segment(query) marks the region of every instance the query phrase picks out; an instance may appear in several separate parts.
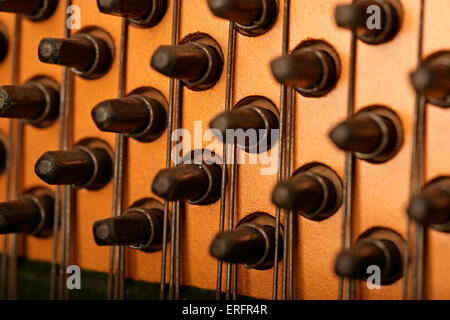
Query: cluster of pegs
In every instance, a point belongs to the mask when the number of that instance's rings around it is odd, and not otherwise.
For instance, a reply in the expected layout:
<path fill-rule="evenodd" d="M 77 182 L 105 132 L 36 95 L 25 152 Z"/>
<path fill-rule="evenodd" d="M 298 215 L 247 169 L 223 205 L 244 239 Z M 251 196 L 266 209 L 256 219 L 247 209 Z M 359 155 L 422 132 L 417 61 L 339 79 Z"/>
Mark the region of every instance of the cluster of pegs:
<path fill-rule="evenodd" d="M 371 104 L 329 130 L 330 139 L 340 150 L 353 153 L 356 158 L 376 164 L 386 162 L 395 156 L 402 146 L 403 130 L 401 121 L 392 108 Z M 141 87 L 133 90 L 122 99 L 108 99 L 92 108 L 92 119 L 100 131 L 119 133 L 143 143 L 155 141 L 164 133 L 168 119 L 168 102 L 163 93 L 151 87 Z M 113 153 L 107 142 L 93 138 L 86 138 L 76 143 L 70 150 L 45 152 L 35 164 L 35 174 L 49 185 L 70 185 L 78 189 L 99 190 L 112 179 Z M 202 91 L 212 88 L 222 76 L 224 58 L 220 44 L 208 34 L 198 33 L 186 36 L 177 45 L 162 45 L 151 55 L 150 66 L 159 73 L 179 80 L 189 90 Z M 320 221 L 331 217 L 340 207 L 343 195 L 342 181 L 332 168 L 320 163 L 311 163 L 297 169 L 291 177 L 275 186 L 271 201 L 278 207 L 296 212 L 306 219 Z M 299 44 L 291 52 L 272 61 L 270 65 L 274 78 L 305 97 L 320 98 L 333 90 L 339 81 L 341 70 L 340 58 L 332 45 L 322 40 L 309 40 Z M 111 35 L 98 27 L 85 27 L 68 38 L 44 38 L 39 42 L 38 55 L 40 62 L 66 66 L 77 76 L 87 79 L 97 79 L 108 73 L 114 58 L 114 47 Z M 264 269 L 273 267 L 276 242 L 275 219 L 267 213 L 255 212 L 240 221 L 234 230 L 218 233 L 210 245 L 210 254 L 221 261 L 244 264 L 247 268 Z M 163 206 L 154 199 L 146 198 L 136 202 L 120 216 L 97 221 L 93 226 L 94 240 L 101 246 L 125 245 L 138 250 L 150 251 L 159 250 L 162 244 Z M 202 160 L 194 163 L 183 163 L 161 170 L 154 179 L 151 188 L 154 194 L 167 201 L 186 201 L 192 205 L 207 205 L 220 200 L 222 171 L 220 164 Z M 383 283 L 390 283 L 401 277 L 404 242 L 398 234 L 386 228 L 363 233 L 353 248 L 338 255 L 335 268 L 337 275 L 355 278 L 363 277 L 367 266 L 374 264 L 382 266 Z M 51 125 L 57 118 L 59 110 L 59 84 L 49 77 L 38 76 L 20 85 L 0 86 L 0 117 L 21 119 L 33 126 L 43 129 Z M 371 45 L 384 43 L 394 38 L 399 31 L 402 20 L 401 6 L 397 0 L 358 0 L 350 4 L 336 7 L 335 18 L 338 26 L 352 30 L 359 40 Z M 43 187 L 27 190 L 18 200 L 0 203 L 0 234 L 21 232 L 38 236 L 51 236 L 54 201 L 52 192 Z M 256 37 L 270 31 L 278 16 L 277 0 L 207 0 L 213 15 L 234 22 L 238 32 L 245 36 Z M 230 111 L 217 115 L 210 123 L 210 127 L 223 134 L 230 129 L 272 130 L 280 127 L 278 109 L 269 99 L 258 97 L 245 99 Z M 418 69 L 410 74 L 411 82 L 417 93 L 423 95 L 429 103 L 445 108 L 450 106 L 450 51 L 442 50 L 426 58 Z M 412 218 L 437 230 L 450 232 L 450 177 L 440 177 L 429 182 L 417 198 L 411 202 L 407 211 Z M 112 0 L 97 0 L 98 8 L 103 13 L 127 18 L 133 27 L 150 28 L 158 24 L 166 12 L 167 0 L 138 1 Z M 6 0 L 0 2 L 0 11 L 20 14 L 33 21 L 42 21 L 53 14 L 57 0 Z M 369 29 L 366 24 L 368 7 L 375 4 L 381 8 L 383 26 L 379 29 Z M 8 35 L 0 27 L 0 62 L 7 56 L 9 48 Z M 262 141 L 256 140 L 237 146 L 247 151 L 255 146 L 258 153 Z M 0 138 L 0 160 L 3 168 L 8 148 L 4 141 Z"/>

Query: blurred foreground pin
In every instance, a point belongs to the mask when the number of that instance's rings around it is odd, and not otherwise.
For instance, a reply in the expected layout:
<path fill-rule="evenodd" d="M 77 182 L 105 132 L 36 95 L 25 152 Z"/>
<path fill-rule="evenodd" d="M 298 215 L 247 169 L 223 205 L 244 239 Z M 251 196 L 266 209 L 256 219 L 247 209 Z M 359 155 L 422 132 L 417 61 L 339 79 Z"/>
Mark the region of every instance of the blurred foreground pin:
<path fill-rule="evenodd" d="M 397 34 L 402 22 L 402 7 L 398 0 L 357 0 L 352 3 L 347 5 L 340 5 L 336 7 L 335 14 L 335 19 L 338 26 L 355 31 L 358 38 L 362 41 L 369 44 L 379 44 L 384 43 L 390 40 Z"/>
<path fill-rule="evenodd" d="M 440 51 L 426 58 L 420 67 L 411 74 L 411 81 L 417 93 L 421 94 L 432 104 L 443 107 L 450 107 L 450 51 Z"/>
<path fill-rule="evenodd" d="M 0 12 L 8 12 L 12 13 L 21 14 L 26 18 L 33 21 L 40 21 L 44 20 L 48 18 L 53 14 L 58 3 L 58 0 L 0 0 Z"/>
<path fill-rule="evenodd" d="M 209 7 L 213 14 L 221 18 L 234 22 L 238 31 L 243 34 L 249 36 L 257 36 L 269 31 L 275 22 L 278 13 L 277 0 L 208 0 Z"/>
<path fill-rule="evenodd" d="M 97 0 L 97 5 L 101 13 L 103 13 L 127 18 L 134 26 L 138 27 L 147 28 L 152 27 L 159 23 L 166 11 L 167 7 L 167 0 Z"/>
<path fill-rule="evenodd" d="M 387 108 L 379 106 L 373 106 L 361 110 L 349 120 L 344 121 L 335 127 L 330 133 L 330 138 L 337 147 L 345 151 L 354 152 L 356 157 L 370 162 L 377 163 L 384 162 L 390 159 L 397 153 L 401 146 L 403 139 L 403 131 L 401 123 L 398 117 L 394 112 Z"/>
<path fill-rule="evenodd" d="M 33 234 L 39 237 L 46 237 L 51 235 L 53 226 L 54 195 L 49 189 L 39 187 L 31 189 L 26 192 L 16 200 L 0 203 L 0 234 L 19 233 Z"/>

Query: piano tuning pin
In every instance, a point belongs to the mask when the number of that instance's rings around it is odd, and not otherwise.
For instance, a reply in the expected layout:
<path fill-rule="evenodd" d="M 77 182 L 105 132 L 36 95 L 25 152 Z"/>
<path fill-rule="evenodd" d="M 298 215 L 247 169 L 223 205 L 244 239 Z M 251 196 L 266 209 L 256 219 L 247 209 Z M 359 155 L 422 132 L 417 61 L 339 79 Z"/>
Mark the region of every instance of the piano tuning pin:
<path fill-rule="evenodd" d="M 214 238 L 210 247 L 210 254 L 214 257 L 225 262 L 234 263 L 243 263 L 247 268 L 264 269 L 272 268 L 274 262 L 275 242 L 275 229 L 274 218 L 264 213 L 259 212 L 248 216 L 242 220 L 234 230 L 222 232 L 218 233 Z M 282 253 L 282 239 L 280 236 L 279 247 L 279 256 L 281 261 Z"/>
<path fill-rule="evenodd" d="M 368 44 L 379 44 L 387 42 L 395 36 L 400 28 L 402 20 L 402 7 L 398 0 L 357 0 L 352 3 L 347 5 L 340 5 L 336 7 L 335 14 L 335 19 L 338 26 L 353 30 L 360 40 Z"/>
<path fill-rule="evenodd" d="M 111 66 L 114 55 L 114 46 L 111 37 L 104 31 L 98 28 L 88 28 L 82 30 L 76 34 L 67 39 L 61 38 L 45 38 L 40 41 L 38 49 L 39 60 L 44 63 L 55 64 L 70 67 L 73 72 L 82 77 L 88 79 L 96 79 L 108 72 Z"/>
<path fill-rule="evenodd" d="M 208 0 L 208 4 L 212 13 L 218 17 L 234 22 L 238 31 L 243 34 L 249 36 L 257 36 L 265 33 L 271 29 L 277 17 L 278 12 L 277 1 L 275 0 Z"/>
<path fill-rule="evenodd" d="M 141 88 L 135 90 L 124 99 L 114 99 L 103 101 L 92 109 L 92 117 L 98 128 L 102 131 L 109 132 L 122 133 L 139 141 L 144 142 L 154 141 L 164 132 L 167 120 L 167 102 L 163 95 L 155 89 L 149 88 Z"/>
<path fill-rule="evenodd" d="M 279 124 L 278 113 L 276 108 L 271 101 L 261 97 L 248 97 L 240 101 L 232 111 L 222 113 L 215 117 L 210 123 L 210 128 L 214 130 L 219 139 L 227 143 L 233 143 L 237 137 L 237 144 L 240 148 L 244 148 L 247 152 L 254 153 L 266 152 L 276 141 L 272 136 L 272 131 L 279 128 Z M 242 139 L 233 133 L 233 137 L 227 137 L 227 131 L 230 132 L 229 130 L 244 130 L 242 131 L 253 130 L 254 134 L 242 135 Z"/>
<path fill-rule="evenodd" d="M 369 266 L 376 266 L 380 268 L 381 274 L 381 284 L 390 284 L 402 277 L 403 254 L 404 242 L 399 235 L 388 229 L 378 228 L 371 232 L 363 234 L 353 247 L 340 253 L 337 258 L 335 264 L 335 273 L 340 276 L 356 279 L 364 279 L 369 276 L 368 269 Z"/>
<path fill-rule="evenodd" d="M 147 251 L 154 251 L 159 250 L 162 244 L 163 216 L 163 211 L 157 208 L 153 208 L 146 206 L 134 206 L 134 205 L 122 213 L 122 216 L 118 216 L 101 220 L 94 223 L 93 228 L 94 238 L 97 245 L 102 246 L 111 246 L 126 245 L 132 248 Z"/>
<path fill-rule="evenodd" d="M 425 59 L 421 66 L 411 74 L 411 81 L 416 91 L 420 94 L 424 95 L 429 102 L 435 105 L 443 107 L 450 107 L 450 51 L 440 51 Z"/>
<path fill-rule="evenodd" d="M 197 34 L 186 37 L 179 45 L 164 46 L 160 46 L 154 53 L 151 59 L 151 67 L 157 71 L 169 77 L 182 80 L 185 85 L 192 90 L 199 91 L 211 88 L 218 80 L 222 72 L 223 66 L 223 56 L 220 47 L 215 40 L 208 36 L 203 34 Z"/>
<path fill-rule="evenodd" d="M 173 201 L 188 200 L 190 204 L 194 204 L 201 205 L 210 204 L 216 201 L 220 198 L 220 189 L 222 170 L 220 166 L 214 163 L 209 164 L 203 161 L 201 164 L 183 164 L 173 167 L 164 169 L 158 172 L 152 184 L 152 192 L 165 200 Z"/>
<path fill-rule="evenodd" d="M 32 21 L 41 21 L 46 19 L 50 17 L 54 12 L 58 3 L 58 0 L 2 0 L 0 3 L 0 12 L 7 12 L 19 14 L 24 15 L 24 17 Z"/>
<path fill-rule="evenodd" d="M 76 188 L 85 188 L 91 190 L 99 189 L 105 186 L 110 180 L 112 173 L 112 155 L 109 146 L 104 142 L 100 140 L 88 138 L 81 141 L 70 150 L 66 151 L 49 151 L 43 154 L 38 160 L 35 165 L 35 172 L 37 176 L 50 185 L 72 185 Z"/>
<path fill-rule="evenodd" d="M 166 12 L 168 0 L 97 0 L 97 4 L 99 11 L 103 13 L 127 18 L 134 27 L 148 28 L 152 27 L 159 23 Z"/>
<path fill-rule="evenodd" d="M 272 202 L 279 207 L 284 209 L 297 211 L 303 216 L 308 219 L 315 220 L 322 220 L 330 217 L 337 211 L 342 201 L 342 181 L 336 173 L 328 167 L 324 165 L 316 163 L 312 163 L 301 168 L 289 179 L 278 184 L 275 188 L 272 194 Z"/>
<path fill-rule="evenodd" d="M 8 40 L 6 34 L 3 29 L 2 25 L 0 25 L 0 63 L 4 60 L 7 54 L 8 50 Z"/>
<path fill-rule="evenodd" d="M 37 77 L 20 86 L 0 86 L 0 117 L 7 118 L 17 118 L 22 119 L 36 127 L 42 128 L 47 127 L 54 123 L 59 113 L 59 85 L 53 80 L 46 77 Z"/>
<path fill-rule="evenodd" d="M 300 93 L 305 96 L 312 97 L 319 97 L 324 95 L 334 88 L 340 73 L 340 63 L 338 55 L 332 47 L 323 41 L 310 40 L 303 43 L 299 46 L 291 53 L 276 59 L 271 62 L 271 69 L 273 74 L 277 81 L 293 87 Z"/>
<path fill-rule="evenodd" d="M 385 162 L 393 157 L 397 153 L 401 146 L 403 139 L 402 125 L 398 117 L 394 112 L 387 108 L 378 106 L 372 106 L 362 110 L 350 119 L 341 123 L 330 132 L 330 137 L 336 146 L 344 151 L 353 152 L 360 159 L 375 163 Z"/>
<path fill-rule="evenodd" d="M 4 202 L 0 203 L 0 234 L 21 233 L 32 234 L 39 237 L 46 237 L 51 235 L 53 227 L 54 201 L 54 197 L 52 192 L 44 188 L 33 188 L 26 192 L 16 200 Z"/>
<path fill-rule="evenodd" d="M 413 199 L 408 208 L 408 214 L 416 221 L 431 227 L 439 231 L 450 232 L 450 177 L 441 177 L 434 180 L 427 184 L 419 195 L 414 199 Z"/>

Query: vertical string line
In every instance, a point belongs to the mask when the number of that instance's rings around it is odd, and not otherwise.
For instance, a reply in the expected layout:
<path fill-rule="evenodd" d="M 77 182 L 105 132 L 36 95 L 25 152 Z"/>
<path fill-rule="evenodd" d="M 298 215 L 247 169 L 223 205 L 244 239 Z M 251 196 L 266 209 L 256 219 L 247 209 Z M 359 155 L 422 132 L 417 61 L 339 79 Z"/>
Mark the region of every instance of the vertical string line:
<path fill-rule="evenodd" d="M 164 202 L 163 232 L 162 242 L 161 263 L 160 297 L 161 301 L 165 299 L 166 274 L 167 252 L 167 242 L 169 203 L 166 199 Z M 172 136 L 173 128 L 174 102 L 175 82 L 175 78 L 170 79 L 169 99 L 168 122 L 166 153 L 166 168 L 171 167 Z M 172 34 L 171 45 L 177 45 L 179 34 L 179 24 L 180 4 L 181 0 L 173 0 L 172 25 Z M 173 243 L 172 245 L 172 251 L 173 249 Z"/>
<path fill-rule="evenodd" d="M 294 162 L 293 155 L 292 145 L 293 135 L 293 106 L 295 97 L 294 92 L 292 87 L 288 87 L 288 92 L 287 101 L 288 101 L 286 113 L 287 113 L 286 124 L 286 152 L 285 159 L 286 163 L 285 172 L 285 179 L 289 179 L 291 175 L 291 167 Z M 294 257 L 293 253 L 294 249 L 294 212 L 291 210 L 285 210 L 285 214 L 286 228 L 287 233 L 285 237 L 288 243 L 286 246 L 289 250 L 287 258 L 288 260 L 288 277 L 289 275 L 288 298 L 289 300 L 293 300 L 294 296 L 294 273 L 293 271 Z"/>
<path fill-rule="evenodd" d="M 12 60 L 11 83 L 13 85 L 17 85 L 19 62 L 20 41 L 21 29 L 21 17 L 16 14 L 14 24 L 14 32 L 12 52 Z M 13 162 L 13 158 L 12 154 L 13 150 L 14 132 L 14 126 L 15 120 L 11 119 L 9 122 L 9 135 L 7 143 L 8 144 L 7 148 L 6 171 L 5 201 L 9 201 L 11 194 L 11 181 Z M 8 264 L 9 252 L 8 254 L 9 239 L 8 235 L 4 235 L 3 250 L 1 265 L 2 269 L 1 276 L 2 274 L 1 289 L 0 287 L 1 297 L 3 299 L 7 298 L 8 290 Z"/>
<path fill-rule="evenodd" d="M 409 193 L 409 200 L 412 201 L 420 191 L 423 180 L 424 143 L 426 112 L 426 101 L 422 95 L 416 93 L 413 126 L 413 132 L 411 156 L 410 188 Z M 414 250 L 412 270 L 411 295 L 411 299 L 423 299 L 423 267 L 424 235 L 425 231 L 423 225 L 414 222 L 415 227 L 414 234 Z M 409 268 L 408 264 L 410 256 L 409 253 L 410 247 L 412 219 L 408 215 L 406 241 L 404 256 L 405 255 L 403 287 L 403 299 L 408 299 L 408 294 Z M 423 44 L 424 20 L 425 0 L 420 0 L 420 14 L 418 38 L 417 59 L 417 64 L 418 68 L 422 64 Z"/>
<path fill-rule="evenodd" d="M 169 288 L 171 292 L 169 295 L 171 299 L 179 300 L 180 280 L 180 258 L 181 260 L 180 251 L 180 212 L 183 201 L 176 201 L 173 206 L 174 210 L 173 232 L 171 236 L 172 249 L 171 250 L 171 259 L 170 263 L 171 279 L 170 279 L 172 284 Z M 182 124 L 182 105 L 183 85 L 180 80 L 176 80 L 175 104 L 174 115 L 174 123 L 175 129 L 181 128 Z M 177 164 L 179 163 L 179 154 L 175 152 L 174 157 L 174 163 Z M 179 143 L 180 141 L 175 142 Z"/>
<path fill-rule="evenodd" d="M 118 133 L 116 136 L 115 148 L 114 171 L 113 196 L 112 203 L 112 216 L 121 216 L 123 207 L 123 187 L 124 165 L 124 161 L 126 149 L 126 137 L 122 134 Z M 110 256 L 110 261 L 115 259 L 114 290 L 114 300 L 123 300 L 125 295 L 125 281 L 124 277 L 125 267 L 125 246 L 116 246 L 115 258 Z M 125 95 L 126 79 L 126 65 L 127 57 L 128 35 L 128 20 L 122 17 L 121 32 L 120 59 L 119 65 L 118 96 L 119 99 L 123 99 Z M 110 266 L 110 270 L 114 270 L 114 268 Z"/>
<path fill-rule="evenodd" d="M 283 177 L 284 148 L 285 132 L 285 118 L 286 100 L 287 90 L 286 86 L 282 82 L 280 90 L 280 118 L 279 131 L 280 129 L 279 138 L 278 158 L 277 173 L 277 183 L 281 182 Z M 278 259 L 279 255 L 280 227 L 280 208 L 277 206 L 275 217 L 275 245 L 274 256 L 273 279 L 272 299 L 277 301 L 278 293 Z M 288 53 L 289 39 L 289 18 L 290 0 L 284 0 L 283 23 L 282 55 L 286 55 Z M 283 261 L 283 267 L 285 262 Z"/>
<path fill-rule="evenodd" d="M 228 229 L 229 231 L 233 230 L 234 224 L 235 203 L 236 195 L 237 166 L 237 153 L 236 140 L 231 145 L 230 152 L 231 156 L 230 163 L 231 161 L 230 172 L 230 186 L 229 209 L 229 214 Z M 226 268 L 226 300 L 230 300 L 233 289 L 233 297 L 235 300 L 237 297 L 237 271 L 236 264 L 227 263 Z M 231 290 L 232 274 L 232 270 L 235 279 L 233 288 Z"/>
<path fill-rule="evenodd" d="M 56 300 L 56 293 L 58 265 L 57 260 L 58 255 L 59 227 L 61 216 L 61 208 L 64 207 L 62 204 L 63 197 L 61 193 L 62 189 L 60 185 L 57 184 L 55 194 L 54 219 L 53 228 L 52 251 L 52 255 L 50 277 L 50 300 Z M 60 106 L 59 119 L 58 150 L 63 150 L 64 127 L 66 96 L 67 85 L 70 71 L 68 67 L 63 67 L 62 74 L 60 94 Z M 70 31 L 66 24 L 69 14 L 66 12 L 63 23 L 64 26 L 63 37 L 67 39 L 70 35 Z M 72 1 L 68 0 L 66 2 L 66 8 L 70 6 Z"/>
<path fill-rule="evenodd" d="M 179 280 L 180 255 L 179 248 L 179 229 L 180 207 L 181 201 L 177 201 L 173 203 L 173 215 L 171 229 L 171 247 L 170 258 L 169 281 L 169 299 L 171 300 L 176 299 L 176 292 L 178 287 L 178 296 L 179 294 L 179 282 L 177 284 L 177 278 Z M 174 120 L 174 128 L 175 130 L 181 127 L 181 103 L 183 88 L 180 80 L 175 80 L 175 97 Z M 174 154 L 173 162 L 176 166 L 179 162 L 179 157 L 178 153 Z"/>
<path fill-rule="evenodd" d="M 346 152 L 345 157 L 345 163 L 343 187 L 342 221 L 341 238 L 341 250 L 349 249 L 351 246 L 351 237 L 352 215 L 353 207 L 352 203 L 353 193 L 353 184 L 355 172 L 354 173 L 355 162 L 354 155 L 350 152 Z M 356 59 L 357 39 L 355 31 L 352 31 L 351 38 L 350 51 L 349 74 L 347 109 L 347 119 L 350 119 L 354 112 L 355 98 Z M 355 294 L 354 289 L 349 278 L 345 282 L 346 299 L 351 299 Z M 343 284 L 344 280 L 343 277 L 339 277 L 339 288 L 338 299 L 343 299 Z"/>
<path fill-rule="evenodd" d="M 293 249 L 289 244 L 290 233 L 291 231 L 290 219 L 289 217 L 291 213 L 289 210 L 284 210 L 284 218 L 285 224 L 283 242 L 283 252 L 282 275 L 282 300 L 285 300 L 287 295 L 288 275 L 288 263 L 290 263 L 290 256 L 289 251 Z M 285 126 L 286 133 L 285 137 L 286 141 L 284 141 L 285 145 L 284 150 L 285 153 L 284 158 L 285 163 L 284 168 L 284 179 L 288 179 L 290 174 L 290 163 L 291 139 L 291 125 L 292 99 L 292 91 L 291 87 L 286 87 L 287 101 L 288 106 L 285 110 L 286 128 Z M 284 11 L 283 32 L 283 55 L 287 54 L 289 49 L 289 26 L 290 6 L 288 4 Z M 286 99 L 283 103 L 286 104 Z"/>
<path fill-rule="evenodd" d="M 225 112 L 230 111 L 232 102 L 233 90 L 235 49 L 236 39 L 235 26 L 233 22 L 229 23 L 227 58 L 226 73 L 226 87 L 225 108 Z M 219 232 L 224 231 L 225 214 L 227 187 L 227 168 L 228 150 L 228 146 L 225 142 L 223 145 L 223 161 L 222 166 L 221 189 L 220 209 L 219 228 Z M 223 261 L 218 260 L 217 272 L 216 295 L 216 300 L 221 300 L 222 296 L 222 273 Z"/>
<path fill-rule="evenodd" d="M 66 271 L 68 266 L 70 265 L 71 247 L 71 236 L 72 202 L 72 195 L 73 190 L 71 185 L 64 185 L 63 188 L 64 196 L 63 194 L 64 221 L 64 225 L 61 226 L 62 230 L 63 245 L 61 245 L 62 251 L 62 268 L 60 268 L 60 288 L 62 288 L 60 294 L 65 300 L 69 300 L 69 291 L 66 285 L 67 275 Z M 71 125 L 70 121 L 71 117 L 72 99 L 72 74 L 68 73 L 65 96 L 64 125 L 64 129 L 63 150 L 68 152 L 71 136 L 70 137 L 71 130 Z"/>

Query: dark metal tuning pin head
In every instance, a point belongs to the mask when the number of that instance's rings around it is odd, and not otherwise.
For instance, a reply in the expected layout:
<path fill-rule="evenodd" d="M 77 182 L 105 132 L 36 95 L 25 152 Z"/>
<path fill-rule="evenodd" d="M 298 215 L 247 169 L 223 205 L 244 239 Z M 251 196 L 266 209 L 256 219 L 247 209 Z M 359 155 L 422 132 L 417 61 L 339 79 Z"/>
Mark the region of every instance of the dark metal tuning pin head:
<path fill-rule="evenodd" d="M 243 263 L 247 268 L 264 269 L 272 267 L 274 262 L 275 242 L 275 229 L 272 223 L 273 218 L 269 217 L 264 213 L 255 219 L 251 219 L 252 215 L 246 217 L 238 226 L 235 230 L 222 232 L 218 233 L 213 240 L 210 246 L 210 254 L 214 257 L 220 260 L 231 263 Z M 267 221 L 257 221 L 262 218 Z M 282 246 L 279 246 L 279 250 L 282 251 Z M 245 220 L 250 217 L 249 221 Z M 268 222 L 266 225 L 264 222 Z"/>
<path fill-rule="evenodd" d="M 419 68 L 411 74 L 411 82 L 417 92 L 425 96 L 426 99 L 433 104 L 444 107 L 450 107 L 450 51 L 440 51 L 427 58 Z"/>
<path fill-rule="evenodd" d="M 234 22 L 243 25 L 249 25 L 253 22 L 258 21 L 261 17 L 262 12 L 263 8 L 263 0 L 208 0 L 208 4 L 213 14 L 217 16 Z"/>
<path fill-rule="evenodd" d="M 113 99 L 102 102 L 93 108 L 92 113 L 92 117 L 98 128 L 102 131 L 109 132 L 122 133 L 139 141 L 146 142 L 156 140 L 163 132 L 165 128 L 167 117 L 166 108 L 162 105 L 167 103 L 163 97 L 151 97 L 157 93 L 152 91 L 147 94 L 145 91 L 140 94 L 132 94 L 123 99 Z"/>
<path fill-rule="evenodd" d="M 185 40 L 180 45 L 161 46 L 155 51 L 151 59 L 151 67 L 157 71 L 169 77 L 179 79 L 189 88 L 193 90 L 205 90 L 213 86 L 217 81 L 221 74 L 223 67 L 223 60 L 220 48 L 216 42 L 208 36 L 204 35 L 199 35 L 194 38 Z"/>
<path fill-rule="evenodd" d="M 377 122 L 369 117 L 355 117 L 355 118 L 342 122 L 331 131 L 330 136 L 332 140 L 341 150 L 364 153 L 369 153 L 377 149 L 380 144 L 383 137 L 381 129 Z"/>
<path fill-rule="evenodd" d="M 383 108 L 382 109 L 371 109 L 361 111 L 350 119 L 341 123 L 330 132 L 330 137 L 336 146 L 344 151 L 353 152 L 358 158 L 372 162 L 382 162 L 386 161 L 394 156 L 398 150 L 401 143 L 402 131 L 401 123 L 396 115 L 387 109 Z M 381 110 L 380 114 L 375 110 Z"/>
<path fill-rule="evenodd" d="M 97 0 L 97 5 L 101 13 L 124 17 L 130 20 L 133 25 L 137 27 L 147 28 L 156 25 L 162 19 L 167 7 L 167 0 Z"/>
<path fill-rule="evenodd" d="M 32 234 L 41 237 L 45 237 L 51 235 L 53 223 L 54 198 L 52 193 L 48 190 L 44 188 L 34 188 L 24 194 L 17 200 L 0 203 L 0 234 L 21 233 Z"/>
<path fill-rule="evenodd" d="M 164 46 L 160 46 L 154 53 L 151 61 L 151 65 L 154 69 L 167 76 L 184 80 L 196 80 L 202 78 L 208 67 L 209 62 L 206 53 L 200 48 L 191 44 L 186 44 L 182 45 L 170 46 L 171 45 Z"/>
<path fill-rule="evenodd" d="M 250 265 L 259 261 L 263 256 L 266 249 L 266 243 L 264 235 L 260 230 L 243 225 L 236 230 L 223 232 L 216 235 L 211 245 L 210 250 L 211 255 L 220 260 L 232 263 L 245 263 Z M 270 232 L 269 227 L 261 226 L 262 232 Z"/>
<path fill-rule="evenodd" d="M 8 42 L 6 34 L 5 34 L 1 28 L 0 27 L 0 62 L 2 62 L 5 58 L 7 54 L 8 50 Z M 1 27 L 1 24 L 0 26 Z"/>
<path fill-rule="evenodd" d="M 43 154 L 38 160 L 35 165 L 35 172 L 39 178 L 51 185 L 73 185 L 77 188 L 86 188 L 91 190 L 100 189 L 108 183 L 111 177 L 112 165 L 112 159 L 109 148 L 104 142 L 92 139 L 86 144 L 82 143 L 78 144 L 68 151 L 50 151 Z"/>
<path fill-rule="evenodd" d="M 214 134 L 222 141 L 226 143 L 236 143 L 240 148 L 244 148 L 247 152 L 256 153 L 264 152 L 271 148 L 277 139 L 272 139 L 272 133 L 279 128 L 279 120 L 277 116 L 277 108 L 267 99 L 258 97 L 252 101 L 250 100 L 245 103 L 238 103 L 234 109 L 220 114 L 213 119 L 210 123 L 210 128 L 214 130 Z"/>
<path fill-rule="evenodd" d="M 82 31 L 67 39 L 61 38 L 43 38 L 39 44 L 38 51 L 39 60 L 44 63 L 62 65 L 71 68 L 73 72 L 87 79 L 94 79 L 99 77 L 106 73 L 110 68 L 113 60 L 114 52 L 113 43 L 109 35 L 101 29 L 94 28 L 84 31 Z"/>
<path fill-rule="evenodd" d="M 294 87 L 298 92 L 305 96 L 314 97 L 319 97 L 324 95 L 333 89 L 339 77 L 340 69 L 340 63 L 338 55 L 332 47 L 326 43 L 321 41 L 308 41 L 296 49 L 291 53 L 276 59 L 271 62 L 271 67 L 272 73 L 278 82 Z"/>
<path fill-rule="evenodd" d="M 350 4 L 337 6 L 335 12 L 335 19 L 338 26 L 353 30 L 361 41 L 371 44 L 377 44 L 384 43 L 392 39 L 397 33 L 400 27 L 402 18 L 402 8 L 400 3 L 396 0 L 357 0 Z"/>
<path fill-rule="evenodd" d="M 247 36 L 258 36 L 268 31 L 275 21 L 277 14 L 277 4 L 275 0 L 208 0 L 208 4 L 211 11 L 216 16 L 236 23 L 237 30 Z"/>
<path fill-rule="evenodd" d="M 63 39 L 55 38 L 46 38 L 42 39 L 39 45 L 39 58 L 41 62 L 62 65 L 73 68 L 81 69 L 85 70 L 90 68 L 94 64 L 96 57 L 96 51 L 94 43 L 87 39 L 82 37 L 76 37 L 74 38 Z"/>
<path fill-rule="evenodd" d="M 114 246 L 119 245 L 129 245 L 136 249 L 145 250 L 150 250 L 162 244 L 163 212 L 157 209 L 151 209 L 140 207 L 132 207 L 125 211 L 122 216 L 114 217 L 98 221 L 94 223 L 93 230 L 95 242 L 100 246 L 110 245 Z"/>
<path fill-rule="evenodd" d="M 46 19 L 52 15 L 55 10 L 59 0 L 0 0 L 0 12 L 8 12 L 13 13 L 20 14 L 24 15 L 27 19 L 34 21 L 41 21 Z"/>
<path fill-rule="evenodd" d="M 368 272 L 368 266 L 374 266 L 379 267 L 381 272 L 381 283 L 386 284 L 391 283 L 401 277 L 402 257 L 401 249 L 395 242 L 388 239 L 379 239 L 367 237 L 360 239 L 351 249 L 341 252 L 338 256 L 335 263 L 335 273 L 340 276 L 357 279 L 363 279 L 370 275 Z"/>
<path fill-rule="evenodd" d="M 57 118 L 59 111 L 59 88 L 57 84 L 54 80 L 44 77 L 39 77 L 29 81 L 25 84 L 21 86 L 0 86 L 0 117 L 9 118 L 20 118 L 37 127 L 46 127 L 52 124 Z"/>
<path fill-rule="evenodd" d="M 200 205 L 213 203 L 219 199 L 220 195 L 220 186 L 222 171 L 221 167 L 215 164 L 200 163 L 202 164 L 182 164 L 175 167 L 164 169 L 158 172 L 152 184 L 152 192 L 162 198 L 171 201 L 187 200 L 192 204 L 198 204 Z"/>
<path fill-rule="evenodd" d="M 272 61 L 271 66 L 272 72 L 275 77 L 280 83 L 284 83 L 290 86 L 296 87 L 309 88 L 319 83 L 322 78 L 324 73 L 323 68 L 324 67 L 318 55 L 313 51 L 304 51 L 302 52 L 295 53 L 284 56 Z"/>
<path fill-rule="evenodd" d="M 342 198 L 342 183 L 340 178 L 333 170 L 326 166 L 318 163 L 313 163 L 302 168 L 295 173 L 292 178 L 277 184 L 272 194 L 272 202 L 279 207 L 284 209 L 296 211 L 307 219 L 316 220 L 322 220 L 327 218 L 334 214 L 341 204 Z"/>
<path fill-rule="evenodd" d="M 450 232 L 450 178 L 446 177 L 436 179 L 428 184 L 423 190 L 418 197 L 415 198 L 410 204 L 408 208 L 408 214 L 416 221 L 430 226 L 438 230 L 443 231 Z"/>

